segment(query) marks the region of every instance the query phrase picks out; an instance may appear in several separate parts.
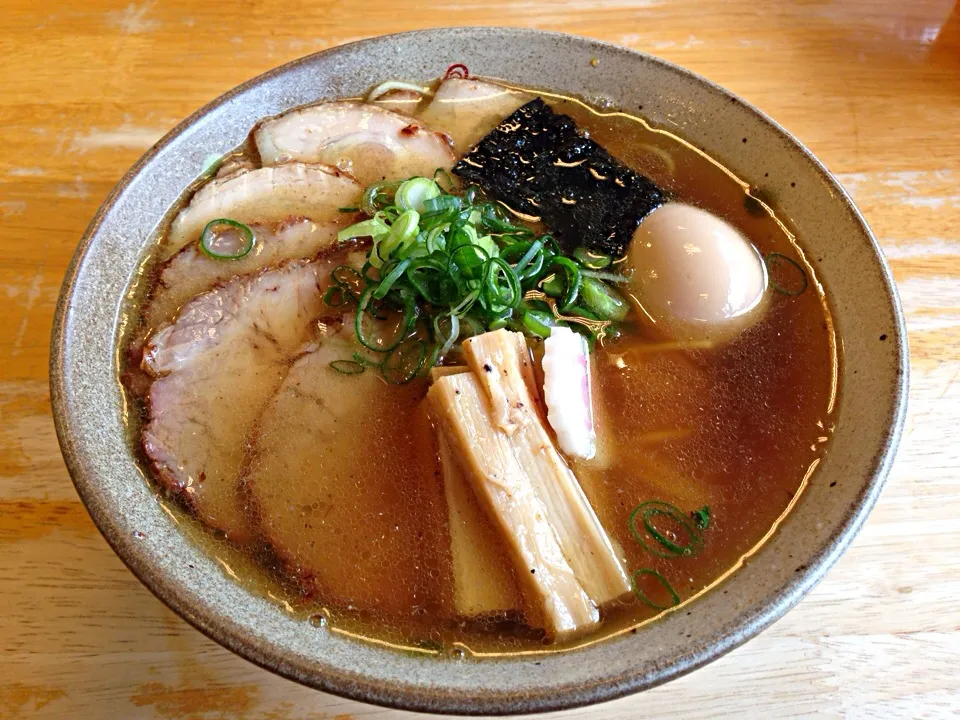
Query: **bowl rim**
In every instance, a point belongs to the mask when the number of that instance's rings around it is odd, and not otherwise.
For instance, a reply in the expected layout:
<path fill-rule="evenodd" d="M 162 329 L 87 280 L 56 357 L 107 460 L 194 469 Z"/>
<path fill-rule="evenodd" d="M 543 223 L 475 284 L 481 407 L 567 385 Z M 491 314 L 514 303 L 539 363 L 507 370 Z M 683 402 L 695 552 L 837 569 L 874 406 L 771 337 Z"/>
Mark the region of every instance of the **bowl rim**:
<path fill-rule="evenodd" d="M 364 38 L 303 56 L 253 77 L 211 100 L 172 128 L 132 165 L 103 201 L 85 231 L 69 263 L 56 306 L 52 330 L 49 368 L 51 403 L 57 437 L 69 473 L 80 498 L 107 543 L 145 587 L 175 613 L 213 641 L 262 668 L 310 687 L 346 698 L 404 710 L 469 715 L 525 714 L 575 708 L 615 699 L 665 683 L 701 667 L 747 642 L 779 619 L 815 587 L 855 538 L 876 502 L 892 466 L 905 424 L 909 384 L 909 350 L 902 306 L 890 267 L 869 225 L 843 186 L 803 143 L 764 112 L 710 80 L 664 59 L 616 44 L 567 33 L 518 27 L 459 26 L 414 30 Z M 517 36 L 547 36 L 561 42 L 575 42 L 640 59 L 705 86 L 751 112 L 801 153 L 865 232 L 878 264 L 895 322 L 898 379 L 884 439 L 869 476 L 838 530 L 784 587 L 781 592 L 756 603 L 695 650 L 678 657 L 649 675 L 609 676 L 599 683 L 578 685 L 560 693 L 526 695 L 520 699 L 482 699 L 469 695 L 436 697 L 429 688 L 387 686 L 365 677 L 359 681 L 304 672 L 277 650 L 246 641 L 241 634 L 205 615 L 197 612 L 172 584 L 150 572 L 148 564 L 130 549 L 125 536 L 112 516 L 96 501 L 97 487 L 80 464 L 66 409 L 65 368 L 69 309 L 81 265 L 108 212 L 134 180 L 170 142 L 208 114 L 251 88 L 310 63 L 319 56 L 385 39 L 466 34 L 494 32 Z"/>

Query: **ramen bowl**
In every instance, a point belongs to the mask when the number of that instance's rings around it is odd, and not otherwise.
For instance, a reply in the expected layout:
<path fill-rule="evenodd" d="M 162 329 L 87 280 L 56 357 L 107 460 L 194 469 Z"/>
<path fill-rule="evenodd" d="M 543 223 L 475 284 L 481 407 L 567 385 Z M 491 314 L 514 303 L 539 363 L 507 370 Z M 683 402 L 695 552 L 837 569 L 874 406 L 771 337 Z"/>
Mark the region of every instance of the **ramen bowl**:
<path fill-rule="evenodd" d="M 815 157 L 773 120 L 713 83 L 657 58 L 584 38 L 530 30 L 457 27 L 373 38 L 302 58 L 241 85 L 195 113 L 170 132 L 132 167 L 102 205 L 81 241 L 63 285 L 52 338 L 51 389 L 58 438 L 77 491 L 109 544 L 140 580 L 180 616 L 220 644 L 264 668 L 317 689 L 376 704 L 421 711 L 472 714 L 528 713 L 591 704 L 650 688 L 698 668 L 750 639 L 788 611 L 817 583 L 849 545 L 874 505 L 896 451 L 905 413 L 908 361 L 904 324 L 892 277 L 868 226 L 844 190 Z M 601 106 L 641 113 L 654 127 L 666 127 L 719 160 L 772 204 L 800 239 L 829 295 L 841 359 L 833 388 L 839 387 L 832 443 L 788 514 L 738 568 L 717 586 L 634 631 L 573 650 L 479 659 L 429 656 L 402 652 L 315 627 L 236 582 L 166 514 L 140 469 L 127 429 L 127 408 L 119 381 L 119 342 L 128 292 L 174 203 L 199 175 L 207 156 L 224 154 L 241 144 L 258 119 L 321 100 L 355 96 L 391 76 L 425 80 L 439 76 L 452 62 L 463 63 L 478 74 L 521 86 L 545 88 Z"/>

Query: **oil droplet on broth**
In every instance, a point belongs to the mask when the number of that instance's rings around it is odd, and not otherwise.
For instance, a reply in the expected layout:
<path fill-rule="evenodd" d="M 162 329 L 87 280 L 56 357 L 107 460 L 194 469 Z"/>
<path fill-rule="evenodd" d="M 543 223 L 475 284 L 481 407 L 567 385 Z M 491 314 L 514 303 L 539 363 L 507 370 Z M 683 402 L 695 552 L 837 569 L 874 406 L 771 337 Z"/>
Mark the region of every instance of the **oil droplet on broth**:
<path fill-rule="evenodd" d="M 464 645 L 460 643 L 453 643 L 449 648 L 446 655 L 455 662 L 462 662 L 469 656 L 469 649 Z"/>
<path fill-rule="evenodd" d="M 323 629 L 328 627 L 329 623 L 329 612 L 325 610 L 324 611 L 310 615 L 307 621 L 314 627 Z"/>

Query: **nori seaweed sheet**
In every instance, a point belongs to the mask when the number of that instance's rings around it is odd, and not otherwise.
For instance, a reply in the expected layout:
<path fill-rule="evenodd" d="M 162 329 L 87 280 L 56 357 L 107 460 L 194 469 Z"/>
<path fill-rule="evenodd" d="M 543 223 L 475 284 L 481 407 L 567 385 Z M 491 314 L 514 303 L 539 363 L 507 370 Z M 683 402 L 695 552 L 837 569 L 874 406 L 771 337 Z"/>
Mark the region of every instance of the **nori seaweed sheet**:
<path fill-rule="evenodd" d="M 456 164 L 453 171 L 463 179 L 477 185 L 515 211 L 540 218 L 550 229 L 564 248 L 569 252 L 580 246 L 592 251 L 619 257 L 626 252 L 634 232 L 643 218 L 665 202 L 664 193 L 651 181 L 622 164 L 595 142 L 580 135 L 572 118 L 555 112 L 540 98 L 535 98 L 507 117 Z"/>

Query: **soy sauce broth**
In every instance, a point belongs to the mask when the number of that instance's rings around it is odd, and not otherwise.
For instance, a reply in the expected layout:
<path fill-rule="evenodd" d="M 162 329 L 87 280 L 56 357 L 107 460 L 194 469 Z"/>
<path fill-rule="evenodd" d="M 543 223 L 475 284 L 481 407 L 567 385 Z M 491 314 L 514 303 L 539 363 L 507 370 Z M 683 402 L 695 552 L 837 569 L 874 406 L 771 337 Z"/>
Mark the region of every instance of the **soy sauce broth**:
<path fill-rule="evenodd" d="M 593 110 L 575 99 L 544 96 L 557 112 L 569 114 L 614 156 L 649 177 L 678 200 L 708 209 L 738 227 L 765 256 L 774 251 L 800 260 L 810 281 L 806 291 L 796 297 L 773 293 L 765 317 L 731 342 L 715 346 L 675 343 L 641 324 L 635 311 L 619 337 L 599 342 L 592 357 L 600 453 L 597 461 L 572 464 L 604 527 L 626 556 L 628 574 L 648 568 L 662 574 L 684 602 L 716 583 L 764 540 L 797 499 L 829 444 L 838 391 L 836 384 L 838 359 L 829 308 L 813 270 L 784 224 L 748 194 L 748 187 L 674 135 L 651 129 L 634 116 Z M 493 618 L 488 622 L 466 622 L 455 618 L 446 508 L 430 428 L 410 429 L 408 419 L 426 422 L 420 408 L 427 381 L 418 379 L 398 393 L 386 386 L 365 409 L 365 417 L 378 419 L 366 432 L 349 424 L 317 450 L 331 473 L 361 491 L 366 483 L 382 484 L 388 472 L 393 487 L 389 507 L 399 532 L 418 536 L 391 543 L 389 582 L 417 590 L 420 602 L 401 612 L 337 601 L 336 588 L 309 594 L 265 545 L 238 548 L 204 527 L 174 502 L 163 501 L 188 535 L 216 558 L 231 577 L 303 621 L 303 632 L 335 632 L 416 653 L 450 656 L 555 652 L 568 646 L 546 643 L 541 634 L 510 618 Z M 631 511 L 651 499 L 671 503 L 686 513 L 708 505 L 712 516 L 700 552 L 693 557 L 661 558 L 640 546 L 629 526 Z M 605 611 L 599 630 L 573 643 L 589 644 L 647 622 L 662 612 L 635 599 Z M 144 405 L 132 391 L 131 441 L 137 446 Z M 664 591 L 641 574 L 640 585 L 655 600 L 665 599 Z M 377 567 L 364 569 L 371 582 L 378 582 Z M 329 563 L 345 562 L 333 548 Z M 132 307 L 128 327 L 135 328 L 136 308 Z M 143 276 L 147 285 L 152 275 L 149 262 Z M 308 478 L 290 477 L 285 482 L 304 483 Z M 304 533 L 309 532 L 310 519 L 304 514 Z M 350 501 L 336 511 L 350 513 Z"/>

